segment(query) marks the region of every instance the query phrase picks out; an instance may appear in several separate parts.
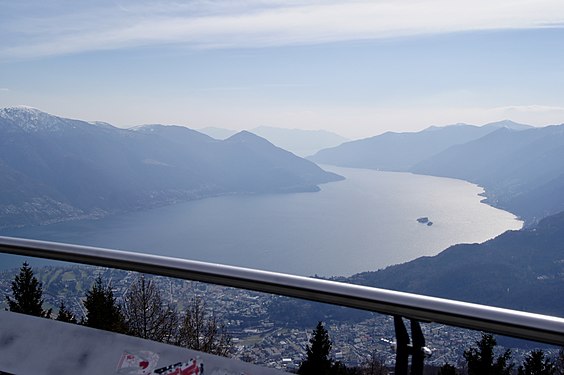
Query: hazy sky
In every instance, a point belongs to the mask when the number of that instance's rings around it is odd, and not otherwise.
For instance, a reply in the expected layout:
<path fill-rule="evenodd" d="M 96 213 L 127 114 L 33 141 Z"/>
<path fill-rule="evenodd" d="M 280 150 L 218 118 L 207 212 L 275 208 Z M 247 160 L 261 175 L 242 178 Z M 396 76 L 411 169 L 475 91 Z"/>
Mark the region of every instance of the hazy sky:
<path fill-rule="evenodd" d="M 535 125 L 564 123 L 564 0 L 378 0 L 370 1 L 278 0 L 126 1 L 0 0 L 0 107 L 23 104 L 65 117 L 104 121 L 123 127 L 147 123 L 183 124 L 193 128 L 212 126 L 239 129 L 262 125 L 310 129 L 324 128 L 352 138 L 379 134 L 387 130 L 401 131 L 418 130 L 428 126 L 462 122 L 481 124 L 506 118 Z"/>

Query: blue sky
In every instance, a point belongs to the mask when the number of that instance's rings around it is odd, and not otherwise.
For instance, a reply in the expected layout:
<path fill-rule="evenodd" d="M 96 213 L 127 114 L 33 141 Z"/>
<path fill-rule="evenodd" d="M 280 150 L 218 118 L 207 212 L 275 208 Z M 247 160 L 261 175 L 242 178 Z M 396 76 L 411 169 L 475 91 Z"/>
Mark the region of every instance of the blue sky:
<path fill-rule="evenodd" d="M 351 138 L 371 136 L 387 131 L 414 131 L 428 126 L 464 122 L 477 124 L 506 119 L 537 125 L 564 123 L 564 2 L 560 0 L 476 0 L 472 1 L 422 0 L 329 1 L 325 0 L 174 1 L 0 1 L 0 106 L 29 105 L 60 116 L 108 122 L 124 127 L 148 123 L 182 124 L 194 128 L 213 126 L 244 130 L 263 125 L 293 128 L 330 130 Z"/>

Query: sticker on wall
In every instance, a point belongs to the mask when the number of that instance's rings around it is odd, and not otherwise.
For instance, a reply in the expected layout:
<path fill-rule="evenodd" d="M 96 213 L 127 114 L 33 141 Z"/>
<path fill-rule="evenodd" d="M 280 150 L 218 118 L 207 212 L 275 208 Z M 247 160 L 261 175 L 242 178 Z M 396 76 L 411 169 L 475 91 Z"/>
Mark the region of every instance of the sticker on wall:
<path fill-rule="evenodd" d="M 158 354 L 148 351 L 141 351 L 137 352 L 124 352 L 119 360 L 116 372 L 120 374 L 142 374 L 152 374 L 154 369 L 156 368 L 159 357 Z"/>

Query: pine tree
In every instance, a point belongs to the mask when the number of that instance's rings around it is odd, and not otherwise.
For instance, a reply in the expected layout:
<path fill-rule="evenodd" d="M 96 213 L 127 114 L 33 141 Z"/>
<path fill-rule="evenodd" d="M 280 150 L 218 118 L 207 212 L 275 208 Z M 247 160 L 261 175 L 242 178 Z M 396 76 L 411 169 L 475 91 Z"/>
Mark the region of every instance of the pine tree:
<path fill-rule="evenodd" d="M 481 340 L 476 342 L 477 346 L 464 351 L 464 358 L 466 359 L 468 368 L 468 375 L 508 375 L 512 373 L 513 365 L 509 363 L 511 356 L 511 351 L 507 350 L 494 361 L 494 348 L 497 343 L 493 335 L 483 333 Z"/>
<path fill-rule="evenodd" d="M 311 345 L 307 345 L 306 350 L 307 358 L 302 362 L 298 371 L 298 374 L 307 375 L 313 375 L 317 374 L 322 375 L 330 374 L 332 366 L 332 360 L 329 355 L 331 350 L 332 344 L 327 331 L 324 327 L 321 321 L 319 321 L 312 334 L 312 336 L 309 341 Z"/>
<path fill-rule="evenodd" d="M 86 319 L 82 322 L 89 327 L 122 333 L 126 331 L 124 321 L 123 315 L 119 306 L 117 303 L 110 286 L 104 286 L 99 275 L 91 289 L 87 292 L 84 304 L 86 311 Z"/>
<path fill-rule="evenodd" d="M 543 350 L 535 350 L 528 354 L 528 355 L 525 359 L 522 366 L 519 367 L 518 371 L 518 375 L 552 375 L 556 374 L 556 366 L 550 359 L 545 357 Z"/>
<path fill-rule="evenodd" d="M 77 319 L 71 311 L 67 309 L 63 301 L 61 300 L 59 307 L 58 316 L 57 314 L 56 320 L 59 321 L 71 323 L 77 323 Z"/>
<path fill-rule="evenodd" d="M 204 301 L 199 298 L 192 299 L 192 301 L 183 319 L 177 336 L 176 345 L 195 350 L 223 356 L 228 356 L 231 351 L 231 339 L 223 325 L 218 324 L 216 317 L 212 314 L 211 316 L 207 315 Z"/>
<path fill-rule="evenodd" d="M 165 306 L 162 300 L 161 295 L 158 289 L 151 280 L 147 280 L 144 275 L 140 275 L 132 284 L 129 289 L 124 298 L 123 311 L 128 333 L 132 335 L 146 339 L 168 343 L 173 341 L 178 325 L 178 316 L 175 310 L 170 306 Z"/>
<path fill-rule="evenodd" d="M 20 273 L 16 275 L 11 287 L 12 291 L 12 297 L 6 295 L 9 311 L 42 317 L 49 317 L 52 311 L 43 309 L 42 284 L 37 280 L 27 262 L 24 262 L 20 269 Z"/>

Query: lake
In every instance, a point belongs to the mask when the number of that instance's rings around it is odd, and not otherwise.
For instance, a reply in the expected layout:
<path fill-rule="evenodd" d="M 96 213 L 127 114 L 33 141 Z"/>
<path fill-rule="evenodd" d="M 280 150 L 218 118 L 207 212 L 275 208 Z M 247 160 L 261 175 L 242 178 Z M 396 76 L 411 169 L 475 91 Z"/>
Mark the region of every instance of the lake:
<path fill-rule="evenodd" d="M 321 185 L 321 192 L 307 193 L 216 197 L 95 220 L 85 220 L 0 232 L 4 235 L 121 249 L 305 275 L 349 275 L 411 260 L 424 255 L 434 255 L 453 244 L 482 242 L 511 229 L 521 229 L 522 223 L 512 214 L 481 203 L 483 189 L 466 181 L 409 174 L 324 166 L 324 168 L 345 176 L 347 180 Z M 3 268 L 21 265 L 21 259 L 3 256 Z M 431 227 L 416 221 L 420 217 L 427 217 L 434 223 Z"/>

